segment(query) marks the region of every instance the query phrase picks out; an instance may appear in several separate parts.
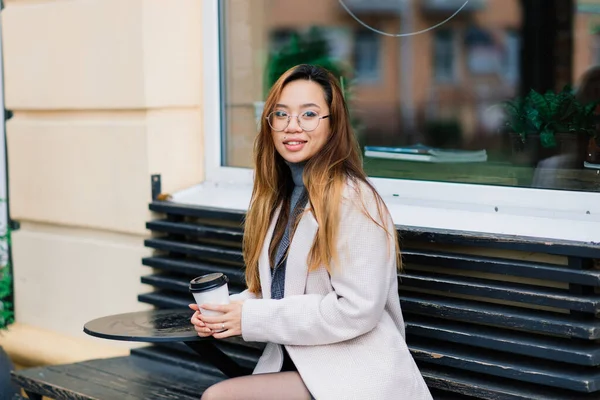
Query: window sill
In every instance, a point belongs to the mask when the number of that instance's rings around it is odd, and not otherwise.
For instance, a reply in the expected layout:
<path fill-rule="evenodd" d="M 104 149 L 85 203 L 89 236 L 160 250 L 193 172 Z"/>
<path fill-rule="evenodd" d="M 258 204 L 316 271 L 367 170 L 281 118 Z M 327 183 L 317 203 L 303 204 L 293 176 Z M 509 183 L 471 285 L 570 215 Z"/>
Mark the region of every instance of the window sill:
<path fill-rule="evenodd" d="M 511 235 L 556 240 L 564 240 L 592 244 L 600 244 L 600 215 L 588 214 L 567 210 L 546 209 L 512 205 L 496 206 L 479 201 L 465 202 L 426 199 L 417 197 L 399 196 L 377 185 L 396 225 L 425 229 L 483 233 L 502 235 Z M 220 208 L 245 211 L 250 201 L 252 187 L 248 184 L 238 183 L 206 182 L 173 194 L 172 201 L 179 204 Z"/>

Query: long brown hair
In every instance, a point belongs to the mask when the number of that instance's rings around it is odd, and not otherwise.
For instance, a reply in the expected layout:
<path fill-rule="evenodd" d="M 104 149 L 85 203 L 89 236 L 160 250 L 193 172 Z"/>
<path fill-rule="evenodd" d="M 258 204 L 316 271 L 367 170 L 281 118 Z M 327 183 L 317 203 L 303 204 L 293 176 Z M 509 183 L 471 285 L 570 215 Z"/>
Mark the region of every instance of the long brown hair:
<path fill-rule="evenodd" d="M 389 214 L 380 196 L 369 182 L 363 169 L 359 146 L 351 127 L 347 105 L 338 81 L 329 71 L 317 66 L 302 64 L 287 70 L 277 81 L 270 90 L 265 103 L 259 132 L 254 142 L 254 164 L 255 172 L 253 190 L 249 208 L 246 216 L 243 243 L 243 254 L 246 267 L 246 283 L 251 292 L 260 293 L 258 262 L 270 223 L 277 208 L 281 205 L 282 216 L 288 216 L 289 209 L 290 184 L 292 180 L 290 169 L 276 150 L 272 137 L 272 132 L 266 117 L 274 108 L 281 95 L 283 88 L 292 81 L 301 80 L 313 81 L 322 87 L 330 115 L 330 137 L 319 152 L 310 158 L 304 167 L 303 178 L 308 194 L 311 210 L 319 226 L 307 261 L 310 270 L 323 266 L 332 274 L 332 263 L 337 260 L 336 243 L 339 220 L 339 210 L 344 189 L 350 179 L 355 182 L 358 189 L 365 184 L 377 201 L 378 220 L 367 214 L 374 222 L 387 232 L 386 221 Z M 396 250 L 398 266 L 401 267 L 398 246 L 397 234 L 394 229 L 390 238 Z M 277 224 L 274 239 L 283 236 L 284 224 Z"/>

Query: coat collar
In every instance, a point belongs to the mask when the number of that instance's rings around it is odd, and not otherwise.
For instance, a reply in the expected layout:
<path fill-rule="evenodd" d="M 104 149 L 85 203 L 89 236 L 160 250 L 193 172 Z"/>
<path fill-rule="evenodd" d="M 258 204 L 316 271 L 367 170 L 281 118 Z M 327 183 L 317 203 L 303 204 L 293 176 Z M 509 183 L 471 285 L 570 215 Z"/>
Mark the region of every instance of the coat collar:
<path fill-rule="evenodd" d="M 285 281 L 285 297 L 304 294 L 308 272 L 307 259 L 315 237 L 318 228 L 318 224 L 310 210 L 310 203 L 308 203 L 296 229 L 293 239 L 290 245 L 286 266 Z M 279 206 L 274 213 L 263 245 L 259 259 L 259 270 L 261 285 L 262 297 L 266 299 L 271 299 L 271 269 L 269 257 L 269 247 L 274 231 L 275 225 L 281 209 Z"/>

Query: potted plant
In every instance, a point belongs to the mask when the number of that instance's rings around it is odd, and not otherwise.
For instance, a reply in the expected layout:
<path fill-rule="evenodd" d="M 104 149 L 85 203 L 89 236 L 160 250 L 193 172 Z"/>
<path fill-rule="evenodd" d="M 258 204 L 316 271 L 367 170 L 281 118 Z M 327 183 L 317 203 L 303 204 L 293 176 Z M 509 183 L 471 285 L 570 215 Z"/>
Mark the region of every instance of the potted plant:
<path fill-rule="evenodd" d="M 517 163 L 525 163 L 533 166 L 542 159 L 561 154 L 572 154 L 578 167 L 582 166 L 590 136 L 595 134 L 596 126 L 596 120 L 594 112 L 598 102 L 582 103 L 570 87 L 566 86 L 563 90 L 557 93 L 550 91 L 542 94 L 532 89 L 526 96 L 517 98 L 506 102 L 507 122 L 514 156 Z"/>

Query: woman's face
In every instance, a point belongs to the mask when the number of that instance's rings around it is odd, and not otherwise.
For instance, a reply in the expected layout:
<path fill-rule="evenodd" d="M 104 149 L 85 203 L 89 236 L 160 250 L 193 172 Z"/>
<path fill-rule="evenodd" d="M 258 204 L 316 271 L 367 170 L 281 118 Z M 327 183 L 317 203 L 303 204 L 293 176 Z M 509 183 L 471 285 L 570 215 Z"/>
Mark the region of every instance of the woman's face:
<path fill-rule="evenodd" d="M 271 122 L 274 126 L 281 123 L 283 127 L 288 116 L 290 116 L 289 125 L 281 131 L 272 130 L 272 137 L 277 151 L 287 162 L 296 163 L 306 161 L 319 152 L 326 142 L 330 134 L 330 118 L 321 118 L 329 115 L 329 108 L 325 99 L 324 92 L 319 84 L 306 80 L 296 80 L 287 84 L 283 89 L 280 97 L 273 111 Z M 317 127 L 313 130 L 311 129 L 318 121 Z M 297 116 L 300 116 L 301 123 L 299 125 Z M 310 130 L 307 132 L 303 127 Z"/>

